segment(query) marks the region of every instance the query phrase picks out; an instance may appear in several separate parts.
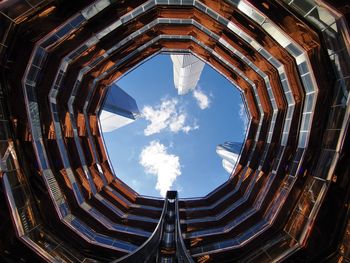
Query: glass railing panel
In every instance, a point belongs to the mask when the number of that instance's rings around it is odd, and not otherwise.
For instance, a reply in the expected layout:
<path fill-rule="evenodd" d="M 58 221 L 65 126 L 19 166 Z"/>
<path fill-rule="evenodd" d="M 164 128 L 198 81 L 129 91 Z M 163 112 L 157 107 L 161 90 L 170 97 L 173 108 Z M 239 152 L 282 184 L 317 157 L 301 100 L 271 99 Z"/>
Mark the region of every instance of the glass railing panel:
<path fill-rule="evenodd" d="M 342 50 L 346 49 L 346 47 L 345 43 L 338 38 L 338 34 L 335 33 L 334 30 L 330 30 L 333 31 L 328 34 L 327 33 L 328 30 L 327 29 L 325 34 L 323 34 L 323 35 L 325 39 L 327 44 L 332 48 L 332 52 L 336 53 L 340 52 L 340 54 Z M 330 17 L 332 17 L 331 15 Z M 339 53 L 338 55 L 340 55 Z"/>
<path fill-rule="evenodd" d="M 69 247 L 67 248 L 62 245 L 58 245 L 57 247 L 50 251 L 51 256 L 56 260 L 59 262 L 75 263 L 78 262 L 88 262 L 93 261 L 83 257 L 84 256 L 80 255 L 74 251 Z"/>
<path fill-rule="evenodd" d="M 129 245 L 125 243 L 121 242 L 117 240 L 113 240 L 115 241 L 113 242 L 112 246 L 117 248 L 120 249 L 124 250 L 126 252 L 131 252 L 137 249 L 137 246 Z"/>
<path fill-rule="evenodd" d="M 84 202 L 85 200 L 85 198 L 83 197 L 81 192 L 76 182 L 75 182 L 72 184 L 74 193 L 76 195 L 77 199 L 80 204 Z"/>
<path fill-rule="evenodd" d="M 13 171 L 8 171 L 6 172 L 8 181 L 11 188 L 20 187 L 21 183 L 17 177 L 17 171 L 15 170 L 11 170 Z"/>
<path fill-rule="evenodd" d="M 7 118 L 6 118 L 4 110 L 2 104 L 3 106 L 5 102 L 3 97 L 0 95 L 1 96 L 0 99 L 0 121 L 7 121 Z"/>
<path fill-rule="evenodd" d="M 324 192 L 326 182 L 323 180 L 314 179 L 313 177 L 307 184 L 301 198 L 299 199 L 298 203 L 293 212 L 284 230 L 289 233 L 293 237 L 297 240 L 302 240 L 305 236 L 306 227 L 310 224 L 310 219 L 313 221 L 313 218 L 310 218 L 310 215 L 316 216 L 313 213 L 315 207 L 321 205 L 318 201 Z"/>
<path fill-rule="evenodd" d="M 348 89 L 350 89 L 350 76 L 349 78 L 343 79 L 338 80 L 337 83 L 336 88 L 336 92 L 332 101 L 332 105 L 335 106 L 342 105 L 340 106 L 346 107 L 347 101 L 347 100 L 349 93 Z"/>
<path fill-rule="evenodd" d="M 177 259 L 179 263 L 192 263 L 194 262 L 189 253 L 188 252 L 183 239 L 182 233 L 180 220 L 179 205 L 178 198 L 176 198 L 175 205 L 176 226 L 175 234 L 176 246 L 176 251 Z"/>
<path fill-rule="evenodd" d="M 307 94 L 305 97 L 305 103 L 304 101 L 305 107 L 304 106 L 305 112 L 312 112 L 312 108 L 314 104 L 314 100 L 316 99 L 314 95 L 315 94 Z"/>
<path fill-rule="evenodd" d="M 9 154 L 7 158 L 5 159 L 7 160 L 2 160 L 2 162 L 4 162 L 6 166 L 6 171 L 13 172 L 11 171 L 16 172 L 16 165 L 11 154 Z M 13 177 L 16 181 L 18 180 L 15 174 Z"/>
<path fill-rule="evenodd" d="M 105 206 L 111 210 L 113 212 L 120 217 L 123 217 L 124 213 L 123 213 L 113 205 L 109 202 L 107 201 L 103 198 L 98 195 L 99 196 L 96 196 L 99 201 Z"/>
<path fill-rule="evenodd" d="M 286 234 L 284 234 L 280 239 L 279 241 L 270 246 L 268 246 L 265 250 L 265 254 L 266 252 L 269 257 L 271 263 L 271 259 L 276 259 L 282 254 L 286 251 L 288 251 L 288 250 L 298 244 L 297 243 L 297 242 L 288 235 Z"/>
<path fill-rule="evenodd" d="M 284 201 L 286 196 L 288 195 L 288 190 L 284 189 L 281 189 L 279 193 L 271 203 L 267 211 L 265 212 L 264 217 L 266 221 L 271 223 L 275 218 L 276 215 Z"/>
<path fill-rule="evenodd" d="M 41 247 L 41 248 L 49 253 L 59 245 L 59 241 L 55 240 L 52 236 L 47 235 L 47 233 L 43 232 L 43 230 L 41 226 L 38 226 L 38 227 L 34 229 L 27 234 L 27 238 L 28 237 Z"/>
<path fill-rule="evenodd" d="M 331 55 L 329 57 L 332 62 L 334 70 L 336 75 L 335 75 L 338 80 L 343 79 L 349 78 L 350 68 L 350 62 L 349 62 L 345 60 L 344 62 L 344 57 L 345 59 L 347 55 L 348 57 L 348 53 L 346 49 L 344 49 L 335 53 L 331 53 Z"/>
<path fill-rule="evenodd" d="M 303 83 L 304 89 L 307 94 L 314 91 L 315 90 L 311 77 L 310 73 L 305 73 L 307 74 L 302 75 L 302 78 L 301 76 Z"/>
<path fill-rule="evenodd" d="M 27 190 L 20 186 L 12 188 L 12 192 L 17 208 L 21 208 L 25 207 L 28 203 L 29 202 L 30 202 L 29 198 L 29 194 L 27 191 Z"/>
<path fill-rule="evenodd" d="M 42 64 L 43 62 L 46 58 L 46 53 L 44 49 L 40 47 L 39 46 L 36 50 L 35 56 L 34 56 L 32 64 L 34 65 L 32 66 L 35 66 L 39 68 L 42 68 Z"/>
<path fill-rule="evenodd" d="M 333 150 L 331 150 L 323 149 L 319 158 L 319 159 L 314 175 L 315 177 L 327 180 L 328 174 L 329 174 L 329 170 L 332 164 L 334 156 L 336 155 L 336 153 L 335 149 Z"/>
<path fill-rule="evenodd" d="M 182 4 L 185 5 L 193 5 L 195 1 L 196 0 L 182 0 Z"/>
<path fill-rule="evenodd" d="M 308 131 L 302 131 L 298 134 L 300 134 L 299 136 L 299 140 L 298 147 L 305 148 L 307 145 Z"/>
<path fill-rule="evenodd" d="M 30 11 L 32 10 L 32 8 L 28 2 L 19 0 L 16 0 L 11 2 L 11 3 L 12 4 L 7 7 L 1 9 L 0 13 L 4 14 L 4 16 L 12 20 L 13 22 L 20 21 L 20 18 Z"/>
<path fill-rule="evenodd" d="M 247 230 L 237 237 L 238 242 L 241 244 L 246 242 L 246 240 L 247 240 L 253 236 L 255 234 L 249 229 Z"/>
<path fill-rule="evenodd" d="M 331 130 L 329 129 L 325 131 L 323 139 L 323 145 L 325 149 L 336 149 L 341 131 L 342 130 L 335 129 L 337 130 Z"/>
<path fill-rule="evenodd" d="M 295 44 L 293 43 L 291 43 L 286 46 L 285 47 L 286 50 L 290 52 L 289 53 L 294 57 L 297 58 L 303 54 L 303 50 Z M 299 67 L 299 62 L 298 64 L 298 69 Z M 299 70 L 300 72 L 300 69 Z"/>
<path fill-rule="evenodd" d="M 205 222 L 213 220 L 219 220 L 233 210 L 238 207 L 242 204 L 247 200 L 247 198 L 252 190 L 252 188 L 254 185 L 257 174 L 252 180 L 252 183 L 249 185 L 248 189 L 244 194 L 244 198 L 242 197 L 228 207 L 218 214 L 214 216 L 201 218 L 191 219 L 184 221 L 188 224 L 201 222 Z M 221 203 L 223 200 L 227 200 L 228 199 L 236 193 L 237 193 L 240 188 L 240 187 L 243 177 L 241 177 L 234 190 L 232 191 L 224 197 L 219 200 L 218 200 L 217 204 Z M 205 207 L 202 209 L 192 209 L 192 211 L 195 210 L 199 210 L 210 209 L 210 207 Z"/>
<path fill-rule="evenodd" d="M 62 199 L 57 201 L 57 202 L 59 206 L 60 211 L 62 215 L 62 217 L 66 217 L 67 215 L 71 213 L 70 209 L 66 201 L 62 198 Z"/>
<path fill-rule="evenodd" d="M 74 16 L 73 20 L 72 18 L 69 23 L 70 23 L 71 27 L 76 29 L 80 27 L 83 23 L 85 20 L 84 16 L 81 14 L 77 14 L 75 18 Z"/>
<path fill-rule="evenodd" d="M 41 43 L 41 47 L 44 48 L 48 47 L 55 43 L 58 39 L 59 41 L 59 37 L 55 34 L 51 35 L 47 35 L 49 36 L 45 37 L 45 40 Z"/>
<path fill-rule="evenodd" d="M 103 236 L 97 235 L 94 237 L 94 241 L 95 240 L 100 243 L 103 244 L 110 246 L 113 246 L 114 240 L 110 238 Z M 118 246 L 119 245 L 121 244 L 117 244 L 117 248 Z"/>
<path fill-rule="evenodd" d="M 270 173 L 269 177 L 266 183 L 265 182 L 265 187 L 260 191 L 256 199 L 255 200 L 254 205 L 255 209 L 259 209 L 260 210 L 262 204 L 265 200 L 267 194 L 270 189 L 271 186 L 276 176 L 276 172 L 271 172 L 273 173 Z"/>
<path fill-rule="evenodd" d="M 300 130 L 303 131 L 308 131 L 308 129 L 310 125 L 311 113 L 303 113 L 303 117 Z"/>
<path fill-rule="evenodd" d="M 250 229 L 253 234 L 254 232 L 254 235 L 258 234 L 261 230 L 269 226 L 269 225 L 266 221 L 262 219 L 263 220 L 261 220 L 257 223 L 253 225 Z"/>
<path fill-rule="evenodd" d="M 73 217 L 71 221 L 72 226 L 77 230 L 82 233 L 87 237 L 92 240 L 93 240 L 96 235 L 97 234 L 88 227 L 80 223 L 80 222 L 77 218 Z"/>
<path fill-rule="evenodd" d="M 32 229 L 36 226 L 36 222 L 34 216 L 33 211 L 30 206 L 26 206 L 21 208 L 20 207 L 17 211 L 21 221 L 24 232 L 25 233 L 29 232 Z"/>
<path fill-rule="evenodd" d="M 345 107 L 342 105 L 338 105 L 340 106 L 331 107 L 329 115 L 329 118 L 327 128 L 331 130 L 338 129 L 340 130 L 342 127 L 342 122 L 344 118 L 345 114 Z"/>

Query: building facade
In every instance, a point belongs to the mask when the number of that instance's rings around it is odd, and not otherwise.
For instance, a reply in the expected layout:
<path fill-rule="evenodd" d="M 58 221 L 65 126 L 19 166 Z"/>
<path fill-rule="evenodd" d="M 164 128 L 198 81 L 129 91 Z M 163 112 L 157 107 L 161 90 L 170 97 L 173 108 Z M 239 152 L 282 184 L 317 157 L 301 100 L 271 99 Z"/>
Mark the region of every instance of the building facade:
<path fill-rule="evenodd" d="M 216 152 L 222 159 L 222 165 L 226 172 L 230 174 L 232 173 L 239 159 L 240 154 L 242 147 L 242 143 L 234 142 L 226 142 L 223 144 L 221 144 L 216 147 Z"/>
<path fill-rule="evenodd" d="M 178 92 L 178 95 L 184 95 L 195 89 L 197 85 L 204 67 L 205 63 L 192 54 L 183 54 L 185 55 L 172 54 L 171 57 L 173 64 L 174 85 Z"/>
<path fill-rule="evenodd" d="M 137 104 L 134 98 L 133 98 L 119 87 L 115 84 L 108 88 L 110 89 L 106 95 L 106 98 L 99 116 L 102 132 L 110 132 L 131 123 L 137 119 L 140 114 Z"/>

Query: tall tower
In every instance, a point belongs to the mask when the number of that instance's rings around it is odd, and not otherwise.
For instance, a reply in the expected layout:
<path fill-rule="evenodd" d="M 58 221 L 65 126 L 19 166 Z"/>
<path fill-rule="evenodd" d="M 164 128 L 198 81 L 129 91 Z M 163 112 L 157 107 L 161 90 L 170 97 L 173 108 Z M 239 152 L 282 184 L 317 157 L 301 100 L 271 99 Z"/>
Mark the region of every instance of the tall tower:
<path fill-rule="evenodd" d="M 221 144 L 216 147 L 216 152 L 222 159 L 222 165 L 225 170 L 230 174 L 231 174 L 238 160 L 242 146 L 242 143 L 234 142 L 226 142 L 223 144 Z"/>
<path fill-rule="evenodd" d="M 195 89 L 199 80 L 202 71 L 204 67 L 205 63 L 199 59 L 195 56 L 190 54 L 186 54 L 182 55 L 170 55 L 173 62 L 174 83 L 179 95 L 184 95 L 191 91 Z"/>
<path fill-rule="evenodd" d="M 100 114 L 100 120 L 103 133 L 104 132 L 110 132 L 131 123 L 136 120 L 140 113 L 136 102 L 134 98 L 129 95 L 118 86 L 114 84 L 110 87 L 106 97 L 106 99 Z"/>

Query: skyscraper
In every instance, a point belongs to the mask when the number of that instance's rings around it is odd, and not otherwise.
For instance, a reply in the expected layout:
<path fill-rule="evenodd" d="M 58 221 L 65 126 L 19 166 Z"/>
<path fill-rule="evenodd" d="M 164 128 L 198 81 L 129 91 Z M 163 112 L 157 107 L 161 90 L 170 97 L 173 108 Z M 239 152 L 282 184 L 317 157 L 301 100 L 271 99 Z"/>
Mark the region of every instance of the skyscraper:
<path fill-rule="evenodd" d="M 191 91 L 195 89 L 197 85 L 204 67 L 205 63 L 199 59 L 195 56 L 190 54 L 179 55 L 173 54 L 171 57 L 173 64 L 174 84 L 177 90 L 179 95 L 184 95 Z"/>
<path fill-rule="evenodd" d="M 126 125 L 134 121 L 140 114 L 135 99 L 133 98 L 119 87 L 115 84 L 110 87 L 108 92 L 106 96 L 106 99 L 99 117 L 101 124 L 102 132 L 110 132 L 121 127 Z"/>
<path fill-rule="evenodd" d="M 223 159 L 222 161 L 222 165 L 226 172 L 230 174 L 232 173 L 234 168 L 236 165 L 237 161 L 238 161 L 242 146 L 242 143 L 234 142 L 226 142 L 223 144 L 221 144 L 216 147 L 216 153 Z"/>

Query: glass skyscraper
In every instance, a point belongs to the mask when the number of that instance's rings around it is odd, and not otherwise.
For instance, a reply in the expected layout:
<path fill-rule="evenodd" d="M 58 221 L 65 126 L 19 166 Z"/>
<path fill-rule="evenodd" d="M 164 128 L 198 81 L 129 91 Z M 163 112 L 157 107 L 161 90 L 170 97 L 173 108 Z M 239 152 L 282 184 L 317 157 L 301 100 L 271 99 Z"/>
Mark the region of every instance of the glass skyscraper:
<path fill-rule="evenodd" d="M 223 159 L 222 161 L 222 165 L 226 172 L 230 174 L 232 173 L 238 161 L 240 154 L 242 146 L 242 143 L 234 142 L 226 142 L 222 144 L 221 144 L 216 147 L 216 153 Z"/>
<path fill-rule="evenodd" d="M 190 54 L 179 55 L 173 54 L 171 57 L 173 64 L 174 83 L 179 95 L 184 95 L 191 91 L 195 89 L 198 83 L 201 74 L 204 67 L 205 63 L 199 59 L 195 56 Z"/>
<path fill-rule="evenodd" d="M 133 98 L 119 87 L 115 84 L 110 87 L 105 100 L 102 110 L 100 114 L 100 120 L 101 124 L 102 132 L 109 132 L 119 128 L 128 124 L 136 120 L 140 114 L 135 99 Z"/>

